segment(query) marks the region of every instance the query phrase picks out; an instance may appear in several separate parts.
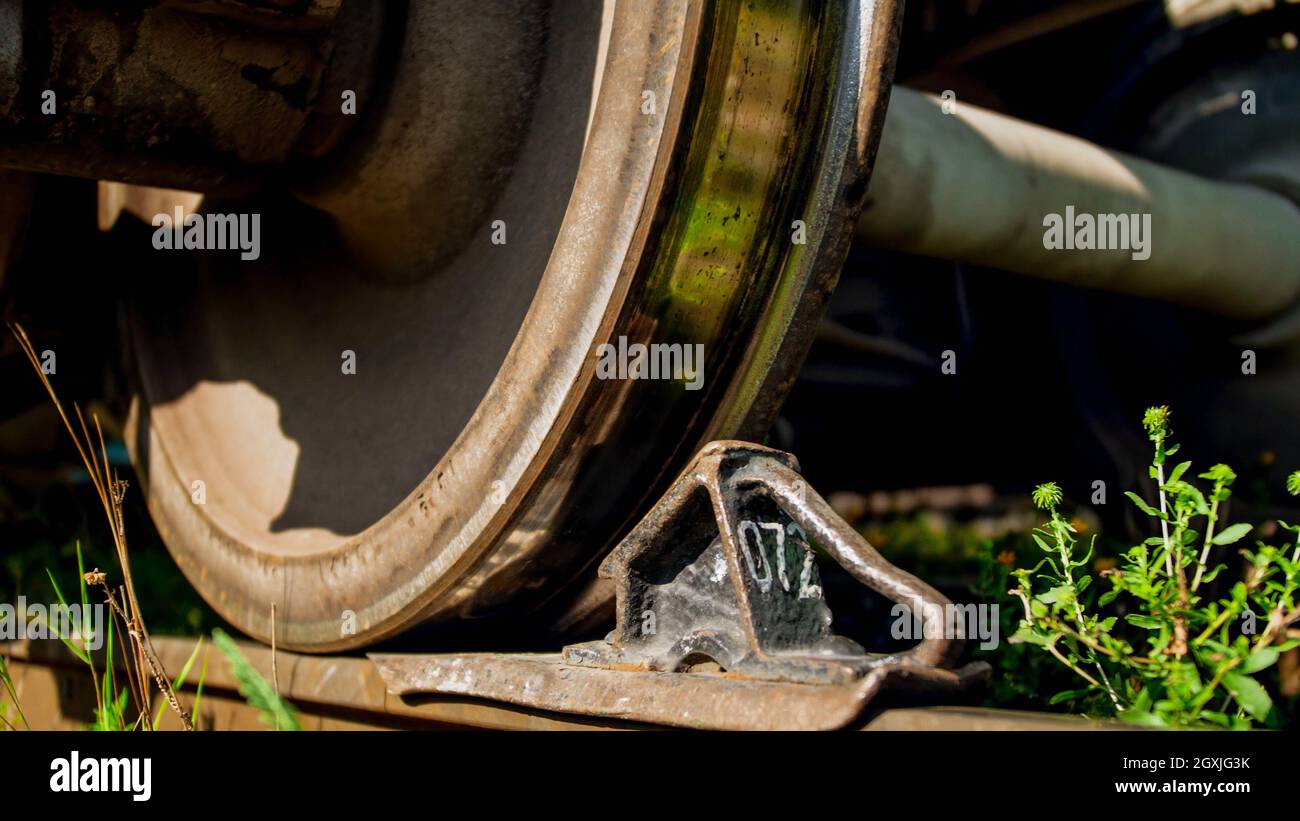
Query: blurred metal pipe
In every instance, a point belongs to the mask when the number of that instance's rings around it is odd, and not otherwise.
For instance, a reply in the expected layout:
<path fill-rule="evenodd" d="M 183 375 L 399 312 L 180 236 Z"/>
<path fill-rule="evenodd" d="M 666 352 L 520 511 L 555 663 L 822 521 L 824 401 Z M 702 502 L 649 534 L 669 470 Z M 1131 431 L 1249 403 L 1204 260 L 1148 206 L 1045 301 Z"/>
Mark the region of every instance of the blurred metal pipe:
<path fill-rule="evenodd" d="M 856 237 L 868 243 L 910 253 L 1009 270 L 1059 282 L 1169 301 L 1234 319 L 1258 320 L 1274 317 L 1300 301 L 1300 207 L 1282 195 L 1251 185 L 1210 180 L 1099 147 L 1090 142 L 965 104 L 950 105 L 946 114 L 941 99 L 895 86 L 865 210 Z M 1132 250 L 1052 250 L 1044 246 L 1049 214 L 1065 218 L 1068 208 L 1073 215 L 1150 215 L 1147 259 L 1135 259 Z"/>

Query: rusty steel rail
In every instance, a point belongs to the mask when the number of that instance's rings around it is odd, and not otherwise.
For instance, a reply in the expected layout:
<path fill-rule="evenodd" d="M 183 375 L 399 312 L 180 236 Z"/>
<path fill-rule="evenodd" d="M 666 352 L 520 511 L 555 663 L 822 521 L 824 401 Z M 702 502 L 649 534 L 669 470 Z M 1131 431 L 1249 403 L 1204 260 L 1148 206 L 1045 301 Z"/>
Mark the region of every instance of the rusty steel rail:
<path fill-rule="evenodd" d="M 370 660 L 356 655 L 312 656 L 279 651 L 276 660 L 281 695 L 296 707 L 303 729 L 339 731 L 388 729 L 607 730 L 654 729 L 654 725 L 626 722 L 610 717 L 576 716 L 456 695 L 401 697 L 386 693 L 383 680 Z M 24 710 L 34 729 L 80 730 L 92 723 L 95 697 L 87 667 L 57 641 L 0 641 L 0 655 L 6 659 Z M 1128 725 L 1069 716 L 985 708 L 983 707 L 896 707 L 867 714 L 856 727 L 865 730 L 1050 730 L 1131 729 Z M 210 648 L 197 720 L 199 730 L 269 730 L 255 709 L 245 703 L 226 662 L 215 648 Z M 168 671 L 179 671 L 194 649 L 195 637 L 155 637 L 154 644 L 161 662 Z M 270 681 L 272 676 L 271 649 L 257 642 L 239 641 L 239 647 L 251 664 Z M 186 708 L 192 705 L 203 664 L 198 660 L 177 689 Z M 179 722 L 171 711 L 163 709 L 160 730 L 180 730 Z M 163 705 L 155 699 L 155 713 Z"/>

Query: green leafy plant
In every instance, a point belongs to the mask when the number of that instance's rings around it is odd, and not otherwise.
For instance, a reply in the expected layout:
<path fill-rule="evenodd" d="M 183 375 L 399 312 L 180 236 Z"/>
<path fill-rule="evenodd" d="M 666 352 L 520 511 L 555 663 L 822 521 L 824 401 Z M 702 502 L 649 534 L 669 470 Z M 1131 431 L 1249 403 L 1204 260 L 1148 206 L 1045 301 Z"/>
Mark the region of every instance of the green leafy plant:
<path fill-rule="evenodd" d="M 144 705 L 148 705 L 148 687 L 136 679 L 130 647 L 118 641 L 119 623 L 125 623 L 124 614 L 104 582 L 104 575 L 95 569 L 86 573 L 79 543 L 77 550 L 81 615 L 84 620 L 69 635 L 62 632 L 63 622 L 50 621 L 49 626 L 73 656 L 87 666 L 92 681 L 95 700 L 93 720 L 87 729 L 98 731 L 122 731 L 158 728 L 169 702 L 163 698 L 152 721 L 147 721 Z M 88 616 L 90 604 L 89 586 L 104 585 L 111 614 L 103 627 L 104 651 L 101 658 L 91 650 L 92 629 Z M 4 659 L 0 656 L 0 678 L 7 700 L 0 715 L 0 723 L 9 730 L 19 729 L 9 717 L 10 706 L 14 709 L 24 728 L 31 729 L 22 708 Z M 173 689 L 179 689 L 198 656 L 203 643 L 201 638 L 172 685 Z M 54 574 L 47 569 L 46 573 L 59 605 L 68 610 L 68 603 Z M 200 676 L 192 710 L 196 714 L 201 699 L 206 666 L 206 656 L 204 669 Z M 122 661 L 121 676 L 117 663 Z"/>
<path fill-rule="evenodd" d="M 25 729 L 31 729 L 26 717 L 23 713 L 13 682 L 8 670 L 5 658 L 0 655 L 0 682 L 3 686 L 8 699 L 0 708 L 0 722 L 6 729 L 13 730 L 18 729 L 10 719 L 10 711 L 11 707 Z"/>
<path fill-rule="evenodd" d="M 231 637 L 218 627 L 213 632 L 213 641 L 230 662 L 232 672 L 238 683 L 239 691 L 249 705 L 259 710 L 263 721 L 278 730 L 301 731 L 296 711 L 290 703 L 281 697 L 276 686 L 263 677 L 248 660 Z"/>
<path fill-rule="evenodd" d="M 1011 642 L 1036 646 L 1073 674 L 1080 687 L 1058 693 L 1051 701 L 1145 725 L 1245 728 L 1255 723 L 1277 724 L 1273 698 L 1257 678 L 1285 651 L 1300 644 L 1294 624 L 1300 619 L 1296 590 L 1300 587 L 1300 525 L 1278 524 L 1293 540 L 1278 547 L 1257 540 L 1253 549 L 1240 549 L 1247 572 L 1221 597 L 1206 596 L 1206 587 L 1227 568 L 1223 563 L 1210 564 L 1227 547 L 1242 540 L 1253 528 L 1241 523 L 1224 526 L 1220 516 L 1236 475 L 1225 465 L 1216 465 L 1197 477 L 1205 481 L 1208 492 L 1188 478 L 1192 463 L 1182 462 L 1165 471 L 1179 447 L 1170 443 L 1169 409 L 1160 407 L 1148 409 L 1142 422 L 1155 449 L 1150 472 L 1158 491 L 1154 505 L 1133 493 L 1126 494 L 1143 513 L 1158 523 L 1159 533 L 1124 552 L 1117 567 L 1100 574 L 1111 586 L 1090 605 L 1092 542 L 1081 548 L 1075 527 L 1058 511 L 1063 494 L 1055 482 L 1039 486 L 1033 493 L 1034 504 L 1051 518 L 1032 534 L 1043 556 L 1037 566 L 1012 571 L 1017 586 L 1007 592 L 1019 600 L 1024 615 Z M 1287 480 L 1288 491 L 1300 496 L 1299 470 Z"/>
<path fill-rule="evenodd" d="M 114 635 L 113 617 L 121 618 L 123 636 L 131 650 L 126 665 L 126 677 L 134 697 L 136 713 L 139 717 L 133 726 L 144 726 L 149 703 L 147 682 L 151 679 L 187 730 L 195 729 L 170 680 L 162 669 L 140 612 L 131 570 L 130 553 L 126 543 L 126 518 L 122 508 L 127 486 L 109 459 L 98 417 L 92 414 L 89 426 L 78 405 L 73 404 L 73 414 L 79 424 L 75 426 L 45 372 L 26 332 L 16 323 L 10 322 L 9 327 L 57 412 L 81 459 L 107 521 L 123 583 L 116 596 L 105 575 L 97 570 L 88 574 L 79 552 L 77 561 L 82 574 L 82 605 L 88 605 L 86 585 L 92 582 L 102 588 L 112 613 L 108 634 L 109 641 Z M 101 699 L 96 725 L 126 727 L 126 721 L 114 722 L 111 714 L 120 698 L 111 695 L 106 705 Z M 81 652 L 65 639 L 75 656 L 91 666 L 91 676 L 95 677 L 95 666 L 87 652 Z M 110 651 L 105 676 L 112 677 L 113 657 Z M 58 587 L 54 585 L 61 604 L 67 605 Z M 102 693 L 100 683 L 96 678 L 95 690 Z M 55 582 L 51 573 L 48 581 Z M 124 712 L 125 699 L 121 699 Z"/>
<path fill-rule="evenodd" d="M 22 327 L 11 322 L 10 328 L 49 397 L 74 445 L 92 484 L 107 521 L 123 583 L 116 591 L 107 583 L 107 575 L 96 569 L 87 574 L 78 544 L 79 583 L 83 616 L 89 609 L 88 585 L 101 587 L 110 610 L 106 640 L 106 665 L 102 682 L 98 677 L 97 666 L 88 648 L 65 636 L 59 635 L 71 652 L 89 667 L 97 698 L 94 729 L 118 730 L 134 728 L 152 729 L 158 721 L 149 722 L 151 678 L 166 704 L 176 713 L 185 729 L 195 729 L 190 716 L 181 705 L 172 681 L 165 673 L 157 657 L 139 608 L 129 560 L 123 505 L 128 483 L 119 478 L 110 460 L 99 420 L 92 414 L 89 426 L 78 405 L 73 404 L 74 425 L 42 367 L 34 348 Z M 114 639 L 117 634 L 117 619 L 126 643 L 122 646 L 126 689 L 117 690 L 114 666 Z M 46 572 L 60 605 L 66 607 L 67 603 L 52 573 Z M 128 698 L 133 702 L 136 720 L 127 722 Z"/>
<path fill-rule="evenodd" d="M 1052 693 L 1074 688 L 1073 674 L 1036 646 L 1021 642 L 1002 641 L 988 649 L 975 648 L 974 658 L 989 663 L 993 669 L 983 704 L 988 707 L 1042 710 L 1051 708 L 1047 697 Z M 1018 534 L 1015 539 L 1008 537 L 994 542 L 986 542 L 984 551 L 978 556 L 978 573 L 969 588 L 983 603 L 997 603 L 1005 598 L 1009 586 L 1013 584 L 1017 555 L 1028 555 L 1038 550 L 1026 534 Z M 994 611 L 999 621 L 999 636 L 1013 636 L 1020 625 L 1019 606 L 1009 607 L 1003 606 Z"/>
<path fill-rule="evenodd" d="M 186 730 L 194 730 L 207 669 L 207 655 L 198 679 L 194 702 L 189 713 L 182 707 L 177 693 L 198 657 L 202 638 L 174 681 L 164 673 L 139 610 L 125 534 L 124 499 L 127 483 L 119 479 L 108 457 L 104 437 L 97 418 L 92 414 L 89 427 L 78 406 L 72 406 L 78 426 L 74 426 L 42 368 L 33 346 L 21 326 L 11 323 L 10 327 L 56 409 L 81 458 L 109 524 L 116 558 L 125 583 L 116 590 L 107 583 L 107 575 L 96 569 L 87 573 L 79 542 L 77 552 L 82 613 L 89 612 L 89 587 L 101 587 L 110 610 L 107 627 L 104 675 L 100 679 L 99 668 L 83 638 L 58 635 L 72 654 L 88 666 L 96 695 L 95 719 L 91 730 L 158 729 L 165 710 L 170 707 Z M 250 705 L 261 711 L 264 719 L 279 729 L 301 729 L 293 707 L 251 666 L 230 637 L 218 628 L 213 631 L 214 642 L 230 660 L 241 691 Z M 5 728 L 17 729 L 8 717 L 11 704 L 24 726 L 29 728 L 3 657 L 0 657 L 0 682 L 8 699 L 0 713 Z M 125 687 L 120 686 L 115 667 L 115 646 L 119 623 L 127 643 L 118 645 L 123 664 Z M 160 706 L 150 721 L 150 678 L 162 697 Z M 60 605 L 68 605 L 52 572 L 45 572 Z"/>

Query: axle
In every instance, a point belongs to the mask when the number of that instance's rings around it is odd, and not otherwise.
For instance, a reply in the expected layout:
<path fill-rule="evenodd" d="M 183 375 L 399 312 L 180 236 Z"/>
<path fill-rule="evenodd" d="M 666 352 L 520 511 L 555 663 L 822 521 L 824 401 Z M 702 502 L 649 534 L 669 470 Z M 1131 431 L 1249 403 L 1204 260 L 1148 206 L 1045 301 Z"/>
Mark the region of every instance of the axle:
<path fill-rule="evenodd" d="M 38 15 L 22 0 L 0 1 L 0 165 L 17 169 L 203 191 L 226 189 L 326 154 L 341 141 L 353 118 L 344 111 L 344 92 L 363 93 L 374 59 L 381 5 L 321 0 L 286 2 L 167 0 L 160 2 L 78 2 L 51 0 Z"/>
<path fill-rule="evenodd" d="M 39 20 L 25 18 L 21 0 L 0 0 L 0 167 L 214 192 L 297 170 L 340 147 L 356 119 L 341 104 L 346 93 L 378 80 L 376 55 L 383 28 L 377 4 L 321 0 L 298 2 L 165 0 L 154 4 L 53 1 Z M 1211 180 L 1101 148 L 1090 142 L 964 104 L 948 112 L 936 98 L 895 87 L 858 237 L 877 246 L 1019 272 L 1060 282 L 1165 300 L 1235 319 L 1260 321 L 1282 314 L 1300 298 L 1300 208 L 1284 195 L 1249 183 Z M 445 145 L 467 163 L 464 142 Z M 484 199 L 481 184 L 463 195 Z"/>
<path fill-rule="evenodd" d="M 947 114 L 940 99 L 895 86 L 869 190 L 868 205 L 858 225 L 857 237 L 881 247 L 1013 271 L 1059 282 L 1170 301 L 1234 319 L 1261 320 L 1278 314 L 1300 299 L 1300 208 L 1286 197 L 1255 185 L 1207 179 L 1099 147 L 1090 142 L 962 103 Z"/>

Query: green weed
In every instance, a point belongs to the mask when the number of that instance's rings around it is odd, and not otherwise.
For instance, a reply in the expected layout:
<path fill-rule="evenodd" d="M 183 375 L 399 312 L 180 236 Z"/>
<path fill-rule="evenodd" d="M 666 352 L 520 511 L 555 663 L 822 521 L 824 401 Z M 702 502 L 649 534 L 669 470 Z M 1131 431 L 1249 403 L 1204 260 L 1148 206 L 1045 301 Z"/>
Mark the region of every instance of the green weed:
<path fill-rule="evenodd" d="M 181 705 L 177 692 L 190 672 L 202 646 L 201 637 L 176 679 L 167 677 L 157 657 L 138 606 L 127 546 L 123 505 L 128 483 L 118 478 L 109 458 L 97 416 L 90 417 L 98 439 L 93 439 L 79 407 L 74 406 L 74 414 L 80 428 L 74 427 L 42 368 L 34 350 L 21 326 L 9 325 L 45 388 L 80 456 L 106 516 L 124 584 L 115 589 L 108 584 L 107 575 L 97 569 L 87 572 L 79 541 L 77 551 L 81 613 L 89 612 L 89 587 L 100 588 L 110 609 L 105 639 L 106 652 L 102 679 L 86 640 L 87 630 L 80 631 L 82 638 L 59 635 L 71 653 L 88 666 L 96 696 L 95 718 L 91 730 L 157 729 L 166 707 L 176 713 L 185 729 L 193 731 L 206 676 L 207 656 L 199 675 L 194 702 L 189 713 Z M 242 695 L 278 729 L 300 729 L 295 710 L 247 661 L 229 636 L 218 628 L 213 631 L 214 642 L 230 660 Z M 10 703 L 24 726 L 28 727 L 4 659 L 0 656 L 0 678 L 9 701 L 0 716 L 6 728 L 15 729 L 8 715 Z M 150 679 L 163 698 L 161 706 L 150 720 Z M 61 606 L 68 606 L 54 574 L 47 570 L 47 578 Z M 122 677 L 116 673 L 115 648 L 123 661 Z M 119 626 L 126 643 L 118 643 Z"/>
<path fill-rule="evenodd" d="M 1091 601 L 1093 542 L 1082 548 L 1075 526 L 1060 513 L 1061 491 L 1054 482 L 1037 487 L 1032 501 L 1051 518 L 1032 534 L 1043 557 L 1036 566 L 1009 572 L 1017 585 L 1008 591 L 1024 610 L 1012 642 L 1033 646 L 1072 673 L 1080 686 L 1057 693 L 1051 700 L 1086 712 L 1149 726 L 1246 728 L 1258 723 L 1277 727 L 1279 720 L 1273 699 L 1258 677 L 1287 650 L 1299 644 L 1297 590 L 1300 585 L 1300 527 L 1280 522 L 1282 532 L 1296 538 L 1277 547 L 1257 539 L 1252 548 L 1239 549 L 1247 571 L 1222 597 L 1204 595 L 1205 587 L 1228 567 L 1219 560 L 1224 549 L 1243 540 L 1253 528 L 1243 523 L 1225 525 L 1220 516 L 1236 476 L 1226 465 L 1216 465 L 1196 477 L 1205 481 L 1201 487 L 1190 478 L 1191 463 L 1184 461 L 1165 471 L 1179 447 L 1171 442 L 1168 408 L 1148 409 L 1142 422 L 1155 449 L 1149 474 L 1156 481 L 1157 497 L 1153 505 L 1134 493 L 1126 494 L 1157 525 L 1159 533 L 1124 551 L 1117 567 L 1097 574 L 1111 587 Z M 1299 471 L 1288 479 L 1288 492 L 1300 494 Z"/>
<path fill-rule="evenodd" d="M 301 730 L 296 711 L 291 704 L 281 697 L 276 687 L 258 672 L 242 653 L 236 643 L 221 628 L 213 630 L 213 641 L 227 658 L 239 687 L 239 691 L 248 704 L 259 711 L 264 722 L 278 730 Z"/>

